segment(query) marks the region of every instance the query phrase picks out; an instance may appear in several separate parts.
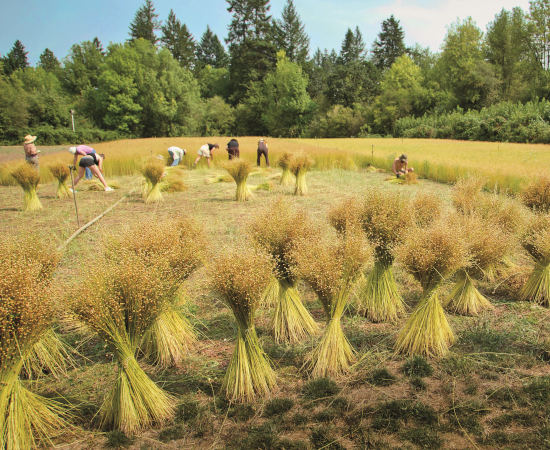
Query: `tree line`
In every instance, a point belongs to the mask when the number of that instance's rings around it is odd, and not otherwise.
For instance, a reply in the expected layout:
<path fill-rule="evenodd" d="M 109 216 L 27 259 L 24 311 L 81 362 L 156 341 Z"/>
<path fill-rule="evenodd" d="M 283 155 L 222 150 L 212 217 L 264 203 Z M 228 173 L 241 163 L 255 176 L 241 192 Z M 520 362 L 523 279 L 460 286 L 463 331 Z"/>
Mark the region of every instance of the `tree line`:
<path fill-rule="evenodd" d="M 61 62 L 49 48 L 44 50 L 35 68 L 29 66 L 24 45 L 17 40 L 10 52 L 0 58 L 0 143 L 18 143 L 25 133 L 40 134 L 42 143 L 59 143 L 133 137 L 196 135 L 265 135 L 287 137 L 348 137 L 378 135 L 395 135 L 417 137 L 491 138 L 504 140 L 549 142 L 548 121 L 550 82 L 550 0 L 531 0 L 528 12 L 518 7 L 500 11 L 484 32 L 469 18 L 451 24 L 439 53 L 417 45 L 407 48 L 401 23 L 393 15 L 383 21 L 376 39 L 369 47 L 358 26 L 347 30 L 339 49 L 311 51 L 309 36 L 292 0 L 287 0 L 280 18 L 270 16 L 270 0 L 225 0 L 232 18 L 224 45 L 209 26 L 198 40 L 172 10 L 164 22 L 160 21 L 152 0 L 145 0 L 129 26 L 129 40 L 104 47 L 98 39 L 75 44 Z M 511 130 L 518 114 L 522 115 L 522 125 L 529 131 L 504 133 L 479 132 L 481 128 L 495 125 Z M 76 138 L 70 127 L 70 110 L 74 110 L 77 121 Z M 461 129 L 472 125 L 476 130 Z"/>

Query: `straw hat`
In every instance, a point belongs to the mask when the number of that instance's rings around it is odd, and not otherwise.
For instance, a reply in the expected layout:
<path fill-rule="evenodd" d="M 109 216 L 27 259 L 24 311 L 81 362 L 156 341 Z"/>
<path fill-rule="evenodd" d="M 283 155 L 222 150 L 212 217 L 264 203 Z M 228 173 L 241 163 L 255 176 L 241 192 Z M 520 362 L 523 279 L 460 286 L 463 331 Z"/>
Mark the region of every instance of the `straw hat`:
<path fill-rule="evenodd" d="M 37 136 L 26 135 L 24 138 L 24 144 L 30 144 L 34 142 L 37 138 Z"/>

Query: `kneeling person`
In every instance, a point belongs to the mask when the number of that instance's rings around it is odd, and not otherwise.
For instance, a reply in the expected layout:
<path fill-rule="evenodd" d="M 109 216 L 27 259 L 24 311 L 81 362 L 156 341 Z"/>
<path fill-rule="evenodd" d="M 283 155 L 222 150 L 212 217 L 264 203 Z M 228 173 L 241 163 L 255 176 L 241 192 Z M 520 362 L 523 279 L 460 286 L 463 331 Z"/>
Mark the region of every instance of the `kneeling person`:
<path fill-rule="evenodd" d="M 407 155 L 403 154 L 400 157 L 395 159 L 393 163 L 392 170 L 398 179 L 399 178 L 410 172 L 414 172 L 414 169 L 412 167 L 408 168 L 408 160 Z"/>

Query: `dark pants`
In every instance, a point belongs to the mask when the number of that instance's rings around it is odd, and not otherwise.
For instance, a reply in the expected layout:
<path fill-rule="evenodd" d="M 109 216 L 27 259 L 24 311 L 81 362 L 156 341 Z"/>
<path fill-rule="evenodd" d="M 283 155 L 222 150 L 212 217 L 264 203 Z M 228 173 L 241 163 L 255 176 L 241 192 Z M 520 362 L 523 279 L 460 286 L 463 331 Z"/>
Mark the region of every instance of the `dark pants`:
<path fill-rule="evenodd" d="M 266 162 L 266 166 L 269 167 L 268 149 L 257 149 L 257 166 L 259 167 L 261 164 L 261 158 L 262 154 L 264 155 Z"/>
<path fill-rule="evenodd" d="M 240 157 L 239 148 L 232 147 L 227 149 L 229 158 L 229 160 L 231 160 L 235 158 L 239 158 Z"/>

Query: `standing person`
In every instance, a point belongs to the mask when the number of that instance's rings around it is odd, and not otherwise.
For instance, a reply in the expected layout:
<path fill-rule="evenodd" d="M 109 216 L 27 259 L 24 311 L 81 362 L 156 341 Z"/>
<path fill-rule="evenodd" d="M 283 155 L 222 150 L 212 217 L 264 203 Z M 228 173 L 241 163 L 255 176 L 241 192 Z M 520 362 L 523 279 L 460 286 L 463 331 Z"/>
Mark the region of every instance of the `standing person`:
<path fill-rule="evenodd" d="M 75 155 L 73 163 L 73 165 L 76 165 L 77 156 L 77 152 L 80 155 L 84 156 L 94 154 L 96 153 L 95 149 L 91 147 L 84 145 L 80 145 L 75 147 L 70 147 L 69 150 L 71 153 Z M 85 174 L 85 178 L 90 181 L 93 177 L 92 172 L 89 168 L 86 167 Z"/>
<path fill-rule="evenodd" d="M 205 144 L 199 148 L 198 152 L 198 156 L 193 164 L 194 168 L 202 157 L 206 158 L 209 169 L 210 167 L 210 160 L 213 159 L 213 150 L 220 148 L 218 147 L 220 146 L 216 143 L 217 144 L 211 144 L 207 143 L 209 144 Z"/>
<path fill-rule="evenodd" d="M 38 153 L 40 153 L 40 150 L 37 150 L 34 143 L 37 138 L 37 136 L 28 135 L 24 137 L 24 144 L 25 158 L 26 162 L 32 166 L 37 170 L 39 169 L 39 158 Z"/>
<path fill-rule="evenodd" d="M 261 163 L 261 157 L 263 153 L 266 162 L 266 166 L 269 167 L 268 148 L 268 146 L 264 139 L 260 139 L 258 143 L 257 154 L 257 166 L 260 167 Z"/>
<path fill-rule="evenodd" d="M 89 168 L 93 174 L 98 178 L 103 185 L 105 189 L 103 189 L 107 192 L 113 191 L 113 189 L 107 185 L 102 173 L 103 171 L 103 162 L 105 158 L 105 154 L 98 154 L 94 152 L 94 153 L 87 154 L 81 157 L 78 166 L 79 167 L 77 176 L 73 183 L 75 187 L 84 175 L 86 168 Z M 72 147 L 68 150 L 72 153 L 74 148 L 75 150 L 74 156 L 75 155 L 73 167 L 75 166 L 78 155 L 82 155 L 82 153 L 77 153 L 76 148 L 78 147 Z"/>
<path fill-rule="evenodd" d="M 176 146 L 172 146 L 167 149 L 167 150 L 173 161 L 171 165 L 172 166 L 178 166 L 186 152 L 187 151 Z"/>
<path fill-rule="evenodd" d="M 237 140 L 233 138 L 234 139 L 231 139 L 227 145 L 227 150 L 229 158 L 230 161 L 234 158 L 239 158 L 240 156 L 239 148 L 239 144 Z"/>
<path fill-rule="evenodd" d="M 407 173 L 412 172 L 414 172 L 414 169 L 408 167 L 408 160 L 407 155 L 403 154 L 400 157 L 395 159 L 393 163 L 392 170 L 398 179 L 399 178 Z"/>

